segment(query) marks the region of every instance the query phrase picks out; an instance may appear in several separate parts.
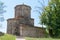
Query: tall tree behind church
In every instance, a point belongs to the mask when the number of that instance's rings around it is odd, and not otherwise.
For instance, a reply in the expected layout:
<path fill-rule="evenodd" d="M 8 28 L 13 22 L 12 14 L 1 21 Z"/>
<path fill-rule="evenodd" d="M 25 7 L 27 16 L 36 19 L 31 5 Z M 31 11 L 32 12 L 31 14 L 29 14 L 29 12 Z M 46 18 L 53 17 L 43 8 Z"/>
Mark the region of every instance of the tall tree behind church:
<path fill-rule="evenodd" d="M 43 24 L 47 26 L 46 28 L 47 28 L 51 37 L 60 37 L 60 0 L 50 0 L 49 4 L 47 4 L 49 5 L 44 8 L 45 11 L 43 11 L 41 17 L 40 15 L 41 20 L 41 24 L 43 21 Z M 45 16 L 44 17 L 44 15 L 45 15 Z"/>

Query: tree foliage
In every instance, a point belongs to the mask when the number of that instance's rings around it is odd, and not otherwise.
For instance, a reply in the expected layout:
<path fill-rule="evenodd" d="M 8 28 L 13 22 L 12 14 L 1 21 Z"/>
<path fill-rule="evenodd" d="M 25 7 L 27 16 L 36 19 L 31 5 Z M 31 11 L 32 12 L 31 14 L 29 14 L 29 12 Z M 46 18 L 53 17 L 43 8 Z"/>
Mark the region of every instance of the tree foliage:
<path fill-rule="evenodd" d="M 40 17 L 41 23 L 46 26 L 47 30 L 49 31 L 49 35 L 52 37 L 60 37 L 60 0 L 50 0 L 48 6 L 44 7 L 44 11 L 42 13 Z"/>
<path fill-rule="evenodd" d="M 4 7 L 5 7 L 4 3 L 0 1 L 0 22 L 3 22 L 4 21 L 4 17 L 3 14 L 5 12 Z"/>

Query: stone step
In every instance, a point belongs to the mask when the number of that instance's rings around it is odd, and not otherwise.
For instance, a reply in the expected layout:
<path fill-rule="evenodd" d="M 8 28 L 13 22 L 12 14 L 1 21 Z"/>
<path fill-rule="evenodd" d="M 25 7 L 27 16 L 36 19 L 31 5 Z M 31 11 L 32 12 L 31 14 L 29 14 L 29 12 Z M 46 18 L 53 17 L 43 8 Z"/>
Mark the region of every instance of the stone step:
<path fill-rule="evenodd" d="M 16 38 L 16 40 L 26 40 L 23 38 Z"/>
<path fill-rule="evenodd" d="M 16 36 L 16 40 L 25 40 L 25 38 L 21 36 Z"/>

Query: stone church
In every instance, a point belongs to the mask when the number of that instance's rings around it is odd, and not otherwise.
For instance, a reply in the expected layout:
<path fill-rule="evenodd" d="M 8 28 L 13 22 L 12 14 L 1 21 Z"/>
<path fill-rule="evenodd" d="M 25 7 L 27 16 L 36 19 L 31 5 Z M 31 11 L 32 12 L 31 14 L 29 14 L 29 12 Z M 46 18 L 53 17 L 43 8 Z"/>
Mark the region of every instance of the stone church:
<path fill-rule="evenodd" d="M 44 37 L 45 35 L 45 29 L 43 29 L 40 27 L 35 27 L 34 24 L 34 19 L 31 18 L 31 7 L 27 5 L 23 4 L 21 5 L 17 5 L 15 8 L 15 17 L 13 18 L 8 19 L 7 22 L 7 33 L 10 34 L 18 36 L 27 37 Z"/>

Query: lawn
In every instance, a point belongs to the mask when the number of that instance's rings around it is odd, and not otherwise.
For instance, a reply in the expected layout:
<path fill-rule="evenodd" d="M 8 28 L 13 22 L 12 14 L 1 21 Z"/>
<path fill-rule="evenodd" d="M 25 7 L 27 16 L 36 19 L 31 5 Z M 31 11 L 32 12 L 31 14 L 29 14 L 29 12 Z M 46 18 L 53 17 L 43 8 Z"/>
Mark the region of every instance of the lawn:
<path fill-rule="evenodd" d="M 60 40 L 60 39 L 52 38 L 31 38 L 27 37 L 24 39 L 29 40 Z"/>
<path fill-rule="evenodd" d="M 0 40 L 16 40 L 15 37 L 16 36 L 5 34 L 4 36 L 0 36 Z"/>

